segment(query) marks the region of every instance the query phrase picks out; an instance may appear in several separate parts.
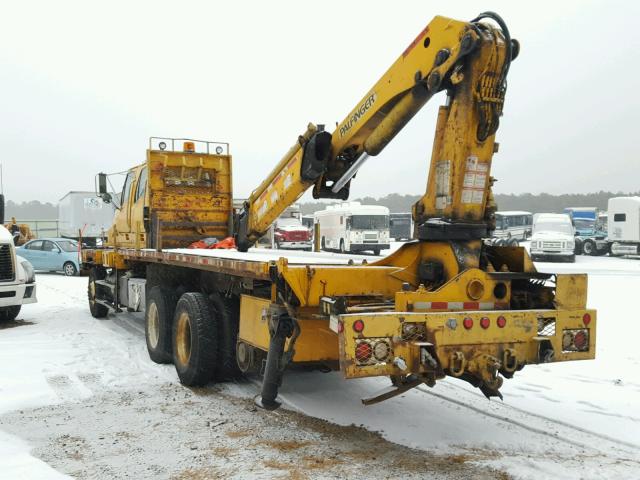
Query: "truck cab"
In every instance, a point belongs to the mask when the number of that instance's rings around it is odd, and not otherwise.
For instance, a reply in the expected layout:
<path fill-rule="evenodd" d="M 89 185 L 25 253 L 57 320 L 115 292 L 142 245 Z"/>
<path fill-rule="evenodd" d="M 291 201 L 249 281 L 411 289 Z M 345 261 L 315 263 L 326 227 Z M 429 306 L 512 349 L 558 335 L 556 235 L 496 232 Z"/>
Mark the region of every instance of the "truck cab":
<path fill-rule="evenodd" d="M 229 235 L 232 213 L 231 157 L 226 143 L 154 137 L 150 139 L 146 162 L 130 169 L 127 173 L 119 200 L 113 198 L 106 190 L 106 180 L 101 180 L 100 195 L 105 200 L 115 202 L 117 209 L 112 226 L 107 233 L 107 245 L 125 248 L 168 248 L 185 247 L 195 241 L 208 237 L 222 239 Z"/>
<path fill-rule="evenodd" d="M 0 321 L 12 321 L 17 317 L 21 310 L 22 304 L 36 303 L 36 287 L 34 270 L 29 262 L 16 254 L 16 250 L 14 244 L 12 235 L 4 226 L 0 225 Z"/>
<path fill-rule="evenodd" d="M 532 260 L 537 261 L 553 261 L 557 260 L 571 262 L 575 262 L 575 232 L 569 215 L 565 214 L 552 214 L 544 213 L 535 215 L 533 221 L 533 228 L 530 248 Z"/>

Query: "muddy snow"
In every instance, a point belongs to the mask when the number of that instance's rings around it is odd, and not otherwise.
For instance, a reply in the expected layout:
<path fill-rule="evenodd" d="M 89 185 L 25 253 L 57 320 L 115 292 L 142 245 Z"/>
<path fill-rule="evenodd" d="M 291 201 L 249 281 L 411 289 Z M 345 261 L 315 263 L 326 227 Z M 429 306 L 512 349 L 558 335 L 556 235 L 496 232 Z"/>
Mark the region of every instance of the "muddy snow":
<path fill-rule="evenodd" d="M 0 478 L 29 480 L 67 478 L 95 479 L 132 478 L 202 479 L 209 478 L 545 478 L 640 479 L 640 326 L 634 306 L 640 287 L 640 261 L 603 257 L 578 257 L 576 264 L 537 264 L 540 271 L 589 272 L 589 306 L 598 309 L 597 360 L 527 367 L 503 385 L 504 401 L 489 400 L 463 382 L 446 379 L 431 389 L 425 386 L 380 404 L 364 408 L 359 399 L 387 385 L 385 378 L 344 381 L 338 373 L 287 371 L 281 393 L 284 408 L 272 413 L 256 409 L 250 399 L 260 390 L 258 378 L 193 390 L 179 386 L 173 367 L 152 364 L 145 351 L 143 318 L 138 314 L 124 314 L 101 320 L 92 319 L 86 305 L 86 279 L 47 274 L 37 276 L 39 304 L 24 307 L 17 321 L 0 325 Z"/>

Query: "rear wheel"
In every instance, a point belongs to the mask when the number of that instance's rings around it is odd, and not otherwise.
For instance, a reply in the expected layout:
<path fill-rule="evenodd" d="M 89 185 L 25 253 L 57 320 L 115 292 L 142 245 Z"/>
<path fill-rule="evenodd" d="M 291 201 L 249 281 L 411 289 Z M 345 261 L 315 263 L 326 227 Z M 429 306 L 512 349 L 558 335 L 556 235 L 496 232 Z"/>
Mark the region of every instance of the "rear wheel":
<path fill-rule="evenodd" d="M 106 270 L 101 267 L 94 266 L 89 270 L 88 291 L 88 296 L 90 311 L 94 318 L 103 318 L 107 316 L 108 312 L 108 307 L 97 302 L 99 298 L 98 292 L 100 287 L 96 282 L 99 280 L 104 280 L 106 277 Z"/>
<path fill-rule="evenodd" d="M 595 256 L 597 253 L 597 249 L 595 244 L 596 243 L 591 240 L 585 240 L 582 247 L 582 252 L 586 255 Z"/>
<path fill-rule="evenodd" d="M 16 305 L 14 306 L 5 307 L 0 309 L 0 321 L 12 321 L 16 319 L 19 314 L 21 310 L 21 305 Z"/>
<path fill-rule="evenodd" d="M 65 262 L 63 266 L 63 271 L 66 276 L 75 276 L 77 273 L 77 269 L 74 263 L 72 262 Z"/>
<path fill-rule="evenodd" d="M 519 242 L 518 241 L 515 237 L 511 237 L 508 241 L 507 245 L 513 247 L 517 247 L 519 246 Z"/>
<path fill-rule="evenodd" d="M 178 302 L 174 316 L 172 335 L 173 360 L 180 382 L 187 386 L 202 386 L 214 380 L 217 352 L 217 319 L 211 310 L 209 302 L 204 294 L 188 292 L 182 295 Z"/>
<path fill-rule="evenodd" d="M 339 247 L 340 253 L 345 253 L 345 246 L 344 241 L 342 238 L 340 241 Z"/>
<path fill-rule="evenodd" d="M 156 363 L 171 363 L 172 359 L 172 327 L 173 317 L 176 306 L 176 298 L 174 293 L 168 289 L 158 286 L 154 286 L 149 291 L 146 298 L 145 319 L 145 334 L 147 347 L 150 359 Z"/>

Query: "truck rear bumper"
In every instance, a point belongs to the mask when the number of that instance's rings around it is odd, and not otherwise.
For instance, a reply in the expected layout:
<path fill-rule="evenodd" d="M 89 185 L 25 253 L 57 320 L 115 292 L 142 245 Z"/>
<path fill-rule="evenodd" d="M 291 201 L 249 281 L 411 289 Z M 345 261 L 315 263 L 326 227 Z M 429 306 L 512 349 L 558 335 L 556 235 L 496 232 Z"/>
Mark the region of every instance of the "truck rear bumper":
<path fill-rule="evenodd" d="M 0 307 L 4 307 L 25 304 L 34 303 L 37 301 L 36 296 L 36 282 L 29 284 L 20 284 L 0 285 Z"/>
<path fill-rule="evenodd" d="M 596 314 L 594 310 L 577 309 L 573 310 L 527 310 L 417 313 L 401 312 L 338 315 L 332 324 L 339 334 L 340 368 L 346 378 L 432 373 L 440 378 L 446 375 L 458 377 L 470 375 L 488 383 L 495 380 L 499 372 L 508 377 L 525 365 L 551 362 L 593 359 L 595 355 L 595 338 Z"/>
<path fill-rule="evenodd" d="M 313 247 L 311 241 L 298 241 L 292 242 L 282 241 L 278 243 L 279 249 L 302 250 L 309 250 Z"/>

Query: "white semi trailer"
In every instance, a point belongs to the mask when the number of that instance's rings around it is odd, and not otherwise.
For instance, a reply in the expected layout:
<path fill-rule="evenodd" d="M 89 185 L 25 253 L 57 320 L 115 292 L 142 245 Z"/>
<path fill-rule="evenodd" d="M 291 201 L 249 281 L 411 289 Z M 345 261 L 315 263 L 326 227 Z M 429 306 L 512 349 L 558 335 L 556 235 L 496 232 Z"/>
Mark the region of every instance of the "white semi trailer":
<path fill-rule="evenodd" d="M 617 197 L 609 199 L 608 204 L 608 227 L 607 232 L 611 255 L 622 256 L 636 256 L 640 255 L 640 197 Z"/>
<path fill-rule="evenodd" d="M 85 191 L 71 191 L 59 200 L 58 208 L 59 230 L 60 236 L 77 240 L 82 239 L 83 243 L 95 246 L 97 241 L 105 237 L 108 230 L 112 226 L 115 211 L 113 204 L 106 204 L 95 192 Z"/>

